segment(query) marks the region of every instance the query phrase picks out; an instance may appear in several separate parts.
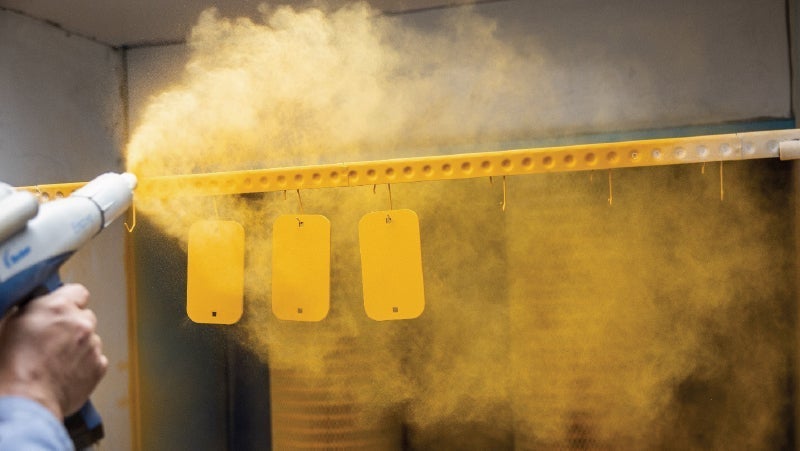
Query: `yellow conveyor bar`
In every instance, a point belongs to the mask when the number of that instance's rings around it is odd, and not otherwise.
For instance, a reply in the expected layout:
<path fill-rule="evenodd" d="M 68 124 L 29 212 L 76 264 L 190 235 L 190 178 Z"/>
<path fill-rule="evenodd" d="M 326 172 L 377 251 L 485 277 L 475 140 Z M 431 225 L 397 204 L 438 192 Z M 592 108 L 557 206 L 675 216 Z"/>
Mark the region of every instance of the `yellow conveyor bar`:
<path fill-rule="evenodd" d="M 494 151 L 389 160 L 195 174 L 140 178 L 137 195 L 158 196 L 161 191 L 170 195 L 225 195 L 277 191 L 430 181 L 588 170 L 595 170 L 678 164 L 741 160 L 780 157 L 781 142 L 800 140 L 800 129 L 779 130 L 661 139 Z M 59 184 L 22 187 L 46 198 L 64 197 L 84 183 Z"/>

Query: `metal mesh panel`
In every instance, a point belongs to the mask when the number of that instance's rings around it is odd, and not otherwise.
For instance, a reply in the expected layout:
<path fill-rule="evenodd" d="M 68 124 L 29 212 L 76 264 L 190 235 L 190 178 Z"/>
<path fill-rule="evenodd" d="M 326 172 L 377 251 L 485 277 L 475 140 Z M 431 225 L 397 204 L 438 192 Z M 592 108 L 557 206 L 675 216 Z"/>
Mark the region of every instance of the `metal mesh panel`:
<path fill-rule="evenodd" d="M 273 450 L 386 450 L 399 449 L 401 440 L 399 425 L 377 416 L 372 418 L 368 413 L 374 411 L 358 399 L 356 391 L 368 380 L 365 359 L 343 345 L 328 357 L 324 370 L 318 373 L 301 370 L 271 369 L 272 422 Z"/>

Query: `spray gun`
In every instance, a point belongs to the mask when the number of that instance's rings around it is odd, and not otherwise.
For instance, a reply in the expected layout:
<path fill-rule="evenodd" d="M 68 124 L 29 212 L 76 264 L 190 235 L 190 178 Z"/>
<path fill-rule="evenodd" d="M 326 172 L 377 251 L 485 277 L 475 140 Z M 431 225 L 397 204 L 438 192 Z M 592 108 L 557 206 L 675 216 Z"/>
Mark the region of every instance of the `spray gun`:
<path fill-rule="evenodd" d="M 39 205 L 35 196 L 27 192 L 16 190 L 0 182 L 0 317 L 5 316 L 13 307 L 21 305 L 37 296 L 54 290 L 62 284 L 58 272 L 59 268 L 81 247 L 123 213 L 130 206 L 137 180 L 133 174 L 106 173 L 96 178 L 67 197 Z M 65 419 L 65 424 L 77 449 L 86 448 L 100 440 L 104 434 L 101 419 L 91 403 L 87 402 L 79 411 Z"/>

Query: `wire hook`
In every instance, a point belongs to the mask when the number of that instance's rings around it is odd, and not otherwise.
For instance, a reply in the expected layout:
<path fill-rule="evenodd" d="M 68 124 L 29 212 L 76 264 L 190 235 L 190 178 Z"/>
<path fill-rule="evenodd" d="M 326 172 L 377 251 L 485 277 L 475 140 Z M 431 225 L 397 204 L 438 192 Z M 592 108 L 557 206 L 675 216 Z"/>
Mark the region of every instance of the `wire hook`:
<path fill-rule="evenodd" d="M 501 211 L 505 212 L 507 204 L 507 191 L 506 176 L 504 175 L 502 179 L 502 186 L 503 198 L 501 206 Z"/>
<path fill-rule="evenodd" d="M 391 189 L 391 184 L 387 184 L 389 200 L 389 210 L 393 210 L 393 205 Z M 376 194 L 377 184 L 373 184 L 373 194 Z"/>
<path fill-rule="evenodd" d="M 136 226 L 136 208 L 135 201 L 132 200 L 131 207 L 132 225 L 129 226 L 127 222 L 124 222 L 124 225 L 128 233 L 132 233 Z"/>
<path fill-rule="evenodd" d="M 301 196 L 300 194 L 300 190 L 298 189 L 296 190 L 298 199 L 300 213 L 301 215 L 304 214 L 304 209 Z"/>

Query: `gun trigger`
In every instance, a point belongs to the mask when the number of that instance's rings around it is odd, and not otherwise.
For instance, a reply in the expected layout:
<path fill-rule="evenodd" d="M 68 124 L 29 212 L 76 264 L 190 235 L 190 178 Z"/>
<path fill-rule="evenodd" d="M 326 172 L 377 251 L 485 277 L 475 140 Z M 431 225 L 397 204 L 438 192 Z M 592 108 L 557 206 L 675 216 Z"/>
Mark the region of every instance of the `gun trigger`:
<path fill-rule="evenodd" d="M 46 292 L 51 292 L 62 286 L 63 284 L 58 273 L 54 273 L 45 281 L 44 286 Z"/>

